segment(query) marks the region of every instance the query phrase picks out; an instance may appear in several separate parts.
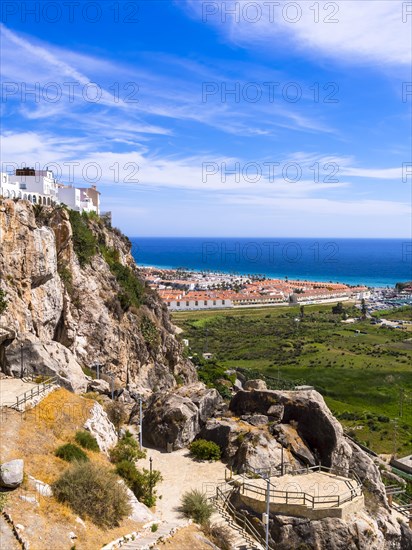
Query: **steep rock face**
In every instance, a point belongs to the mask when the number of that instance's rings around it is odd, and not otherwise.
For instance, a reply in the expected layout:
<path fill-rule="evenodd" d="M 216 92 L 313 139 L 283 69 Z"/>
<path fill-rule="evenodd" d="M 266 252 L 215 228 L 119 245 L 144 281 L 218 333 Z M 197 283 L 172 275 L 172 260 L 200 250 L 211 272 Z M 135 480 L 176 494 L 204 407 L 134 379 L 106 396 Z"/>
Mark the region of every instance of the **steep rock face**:
<path fill-rule="evenodd" d="M 53 209 L 46 207 L 37 210 L 27 202 L 0 199 L 0 286 L 6 292 L 8 306 L 1 319 L 0 324 L 16 331 L 18 340 L 23 342 L 23 355 L 31 353 L 33 338 L 44 344 L 54 341 L 68 349 L 81 367 L 88 367 L 99 361 L 103 368 L 114 373 L 121 385 L 128 383 L 141 391 L 170 388 L 176 385 L 175 378 L 179 377 L 186 382 L 196 381 L 196 372 L 191 363 L 183 357 L 182 346 L 175 338 L 166 308 L 149 288 L 145 288 L 141 306 L 122 308 L 119 298 L 123 289 L 99 249 L 86 265 L 81 266 L 73 245 L 73 231 L 67 210 L 60 208 Z M 89 219 L 88 224 L 99 247 L 116 251 L 118 263 L 128 268 L 139 278 L 136 266 L 130 252 L 130 242 L 117 231 L 109 229 L 98 220 Z M 15 353 L 10 346 L 4 345 L 0 355 L 2 361 L 1 369 L 8 372 L 15 367 Z M 152 332 L 145 332 L 145 322 Z"/>

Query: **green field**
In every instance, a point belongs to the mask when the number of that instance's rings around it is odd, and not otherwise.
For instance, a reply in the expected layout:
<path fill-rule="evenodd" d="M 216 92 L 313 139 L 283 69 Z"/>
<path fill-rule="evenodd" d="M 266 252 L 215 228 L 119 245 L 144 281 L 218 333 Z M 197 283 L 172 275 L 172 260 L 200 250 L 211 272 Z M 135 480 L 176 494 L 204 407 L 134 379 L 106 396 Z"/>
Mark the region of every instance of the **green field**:
<path fill-rule="evenodd" d="M 221 311 L 187 312 L 173 313 L 173 321 L 183 329 L 182 337 L 190 339 L 190 355 L 201 356 L 204 351 L 211 352 L 216 363 L 225 368 L 242 367 L 273 377 L 312 385 L 321 392 L 332 411 L 359 441 L 380 453 L 393 453 L 395 448 L 399 456 L 411 452 L 412 433 L 412 331 L 408 328 L 398 329 L 382 328 L 378 325 L 372 325 L 369 320 L 348 324 L 342 323 L 342 315 L 332 313 L 332 305 L 305 306 L 302 317 L 299 307 L 285 307 L 234 309 Z M 359 311 L 345 304 L 348 315 L 359 315 Z"/>

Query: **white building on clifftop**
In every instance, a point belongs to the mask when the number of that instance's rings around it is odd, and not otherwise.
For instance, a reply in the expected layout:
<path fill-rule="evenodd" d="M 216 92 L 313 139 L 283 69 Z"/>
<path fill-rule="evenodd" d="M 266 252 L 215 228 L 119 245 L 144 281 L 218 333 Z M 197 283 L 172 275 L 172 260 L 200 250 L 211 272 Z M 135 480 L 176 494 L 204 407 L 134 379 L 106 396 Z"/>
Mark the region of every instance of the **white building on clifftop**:
<path fill-rule="evenodd" d="M 14 174 L 0 173 L 0 196 L 11 199 L 18 199 L 27 200 L 33 204 L 46 205 L 50 206 L 58 204 L 63 204 L 76 211 L 100 214 L 100 193 L 94 185 L 89 188 L 62 184 L 57 182 L 51 170 L 37 170 L 33 168 L 24 167 L 26 168 L 16 169 Z"/>

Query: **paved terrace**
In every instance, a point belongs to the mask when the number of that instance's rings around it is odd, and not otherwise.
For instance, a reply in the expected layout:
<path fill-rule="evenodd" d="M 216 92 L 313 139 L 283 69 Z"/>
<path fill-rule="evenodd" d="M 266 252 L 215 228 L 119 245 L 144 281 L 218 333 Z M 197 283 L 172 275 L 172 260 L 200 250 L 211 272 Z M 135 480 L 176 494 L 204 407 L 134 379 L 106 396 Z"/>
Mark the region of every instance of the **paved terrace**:
<path fill-rule="evenodd" d="M 30 382 L 26 382 L 18 378 L 2 378 L 0 381 L 0 406 L 8 406 L 16 402 L 16 398 L 25 392 L 35 387 L 37 384 Z"/>
<path fill-rule="evenodd" d="M 363 508 L 364 501 L 361 489 L 355 480 L 325 472 L 319 471 L 300 475 L 286 475 L 279 477 L 271 477 L 270 482 L 270 509 L 273 513 L 303 517 L 311 519 L 319 519 L 323 517 L 336 517 L 343 518 L 350 514 Z M 238 497 L 242 503 L 261 513 L 265 511 L 266 492 L 267 482 L 262 479 L 247 479 L 242 486 Z"/>

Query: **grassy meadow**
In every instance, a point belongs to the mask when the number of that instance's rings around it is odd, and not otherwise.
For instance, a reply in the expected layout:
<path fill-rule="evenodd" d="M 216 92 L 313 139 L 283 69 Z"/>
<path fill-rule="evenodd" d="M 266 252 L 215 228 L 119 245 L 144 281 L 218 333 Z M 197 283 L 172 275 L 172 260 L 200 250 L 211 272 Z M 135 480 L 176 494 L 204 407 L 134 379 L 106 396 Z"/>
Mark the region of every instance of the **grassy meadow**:
<path fill-rule="evenodd" d="M 398 455 L 402 456 L 412 451 L 412 326 L 396 329 L 387 328 L 372 324 L 370 320 L 358 321 L 353 324 L 342 323 L 342 314 L 332 314 L 332 304 L 305 306 L 302 314 L 300 307 L 283 307 L 236 309 L 217 311 L 178 312 L 173 314 L 174 323 L 184 330 L 180 337 L 189 339 L 191 355 L 201 356 L 204 351 L 213 353 L 213 362 L 226 369 L 237 367 L 248 369 L 253 376 L 258 374 L 312 385 L 322 393 L 328 405 L 353 437 L 380 453 L 393 453 L 395 449 Z M 359 316 L 360 312 L 351 305 L 345 304 L 346 316 Z M 409 318 L 410 311 L 402 311 L 402 318 Z M 396 318 L 396 312 L 390 312 L 389 318 Z M 203 369 L 208 368 L 204 361 L 200 360 Z"/>

